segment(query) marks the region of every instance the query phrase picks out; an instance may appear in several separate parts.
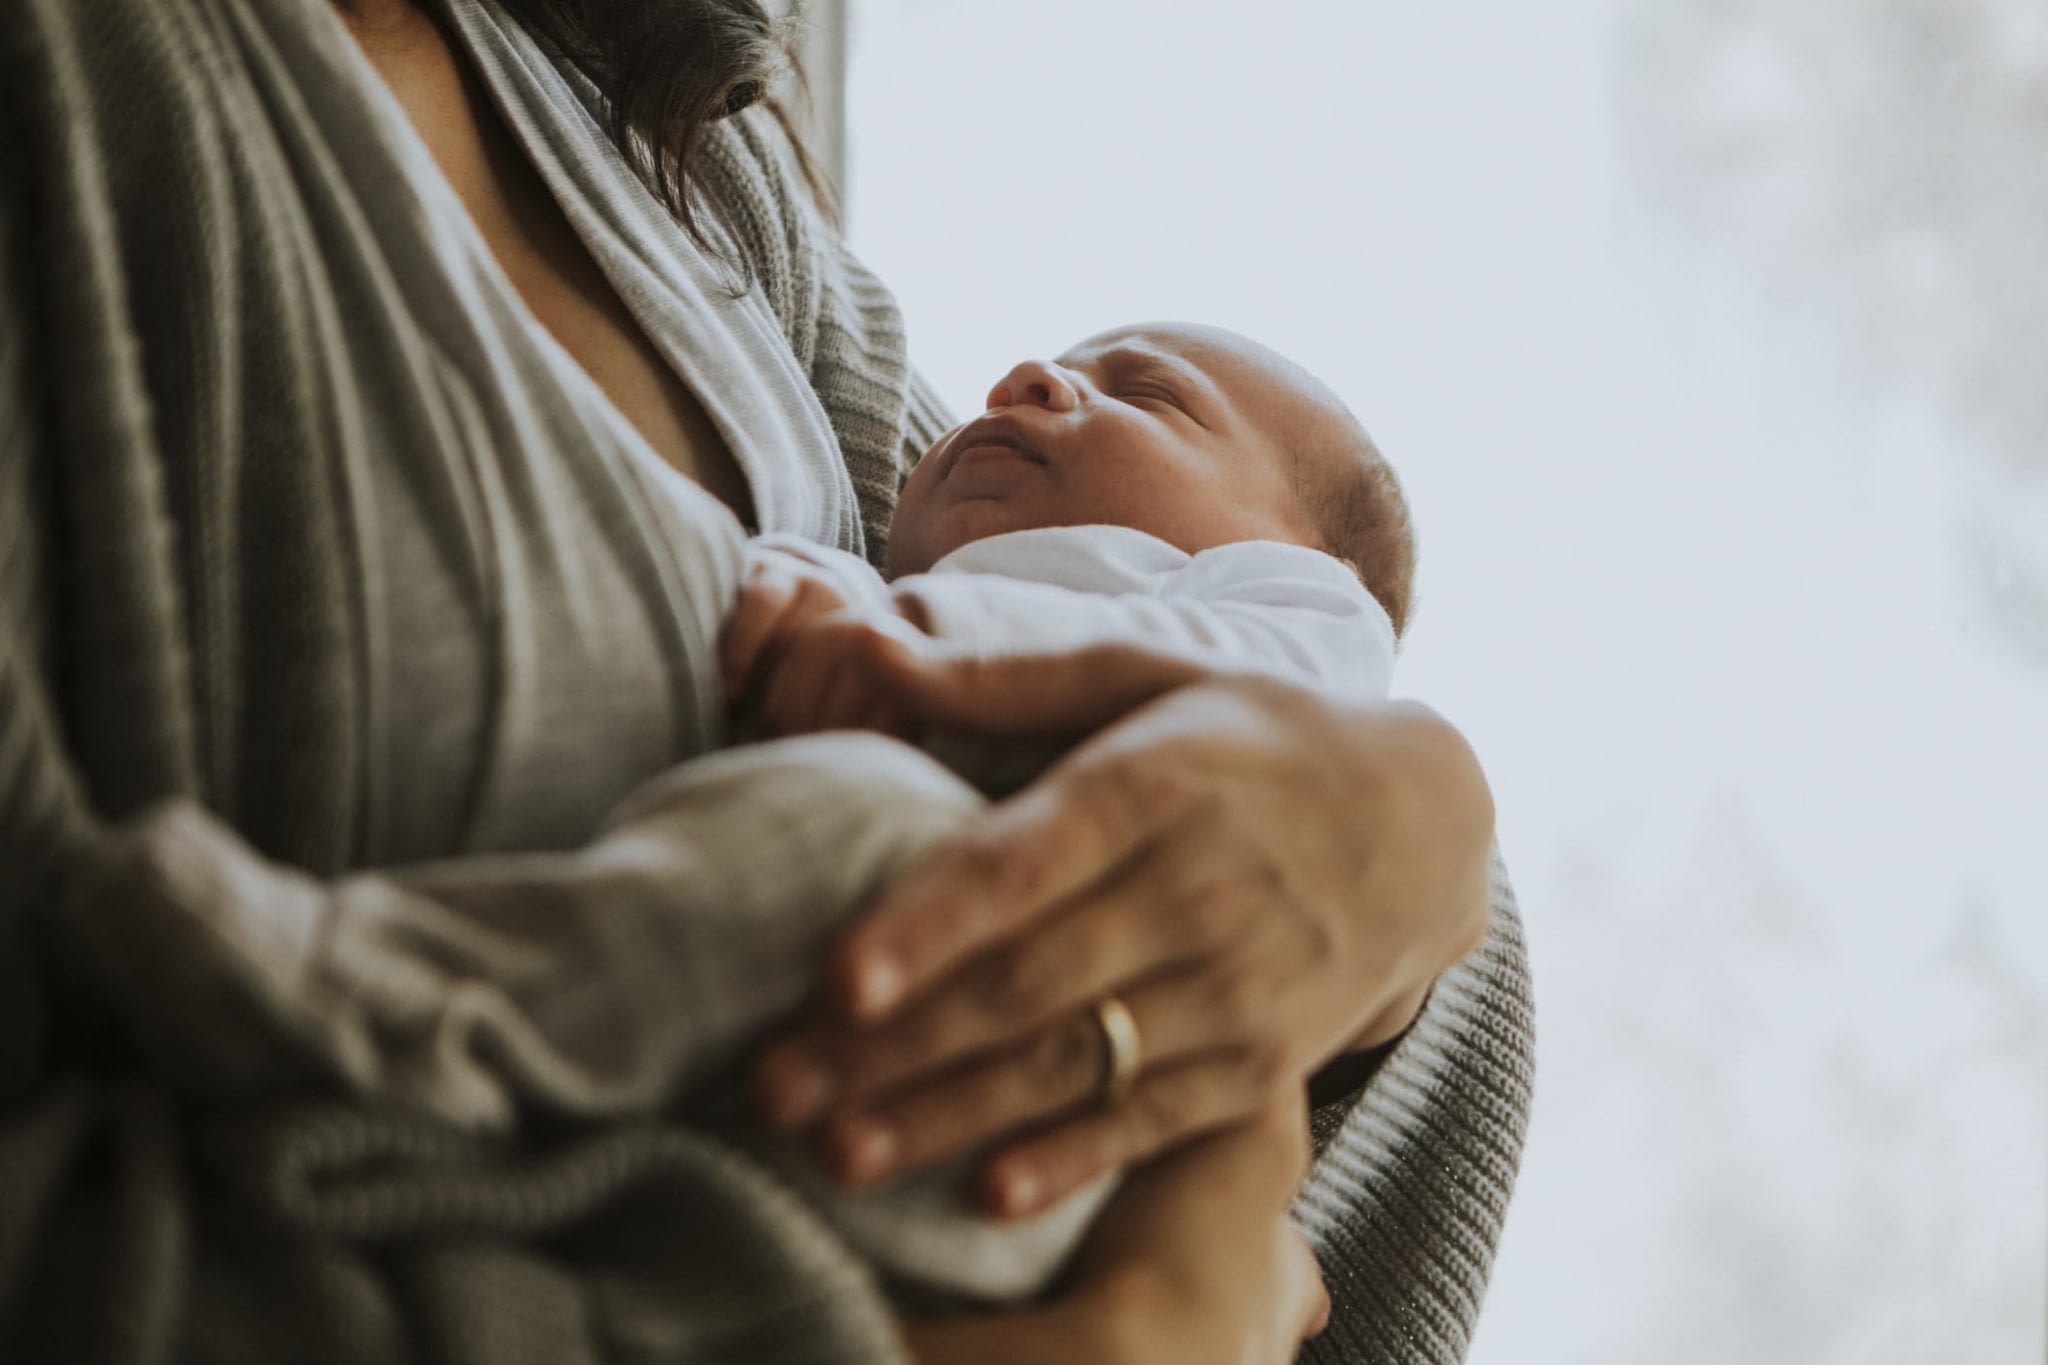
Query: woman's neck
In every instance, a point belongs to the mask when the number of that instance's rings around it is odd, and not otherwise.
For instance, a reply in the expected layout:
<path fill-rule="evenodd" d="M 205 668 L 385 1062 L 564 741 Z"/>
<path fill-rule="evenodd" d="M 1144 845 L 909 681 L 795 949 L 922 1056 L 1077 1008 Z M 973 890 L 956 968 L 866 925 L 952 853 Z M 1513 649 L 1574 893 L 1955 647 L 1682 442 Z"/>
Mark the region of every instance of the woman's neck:
<path fill-rule="evenodd" d="M 419 16 L 414 0 L 332 0 L 333 5 L 350 28 L 359 32 L 380 30 L 400 25 Z"/>

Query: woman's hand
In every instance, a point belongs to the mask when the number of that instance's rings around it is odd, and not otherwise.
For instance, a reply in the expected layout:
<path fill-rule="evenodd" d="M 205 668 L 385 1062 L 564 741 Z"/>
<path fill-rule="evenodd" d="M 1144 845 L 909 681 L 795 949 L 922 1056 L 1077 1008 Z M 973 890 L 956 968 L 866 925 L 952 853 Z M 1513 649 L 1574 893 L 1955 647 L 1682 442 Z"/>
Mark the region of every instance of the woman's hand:
<path fill-rule="evenodd" d="M 765 1110 L 788 1126 L 821 1121 L 827 1159 L 847 1183 L 861 1185 L 1019 1133 L 985 1167 L 982 1198 L 997 1214 L 1028 1215 L 1109 1170 L 1296 1096 L 1305 1077 L 1339 1053 L 1392 1038 L 1414 1017 L 1435 978 L 1485 936 L 1492 804 L 1472 754 L 1452 728 L 1421 706 L 1352 706 L 1271 679 L 1213 678 L 1195 665 L 1136 649 L 1108 646 L 1077 655 L 982 661 L 908 655 L 901 661 L 900 694 L 930 723 L 988 733 L 1086 731 L 1123 715 L 893 890 L 841 945 L 834 971 L 843 1012 L 769 1048 L 757 1078 Z M 1123 999 L 1136 1021 L 1144 1064 L 1126 1103 L 1099 1106 L 1103 1047 L 1091 1006 L 1109 994 Z"/>
<path fill-rule="evenodd" d="M 1170 1362 L 1174 1365 L 1278 1365 L 1293 1360 L 1302 1339 L 1322 1330 L 1330 1305 L 1311 1251 L 1285 1216 L 1306 1164 L 1305 1110 L 1296 1099 L 1264 1110 L 1254 1120 L 1136 1170 L 1096 1221 L 1069 1290 L 1044 1308 L 911 1326 L 905 1331 L 913 1357 L 923 1365 L 1058 1365 L 1077 1360 L 1123 1365 Z"/>

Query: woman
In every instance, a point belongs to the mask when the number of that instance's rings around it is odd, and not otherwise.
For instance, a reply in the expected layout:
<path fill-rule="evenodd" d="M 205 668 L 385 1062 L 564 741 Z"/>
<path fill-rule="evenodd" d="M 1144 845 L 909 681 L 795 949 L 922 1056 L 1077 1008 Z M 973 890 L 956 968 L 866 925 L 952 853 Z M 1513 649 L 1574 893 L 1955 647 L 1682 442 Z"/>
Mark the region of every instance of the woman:
<path fill-rule="evenodd" d="M 898 1324 L 859 1267 L 764 1175 L 710 1136 L 653 1116 L 507 1149 L 327 1095 L 180 951 L 114 912 L 189 894 L 290 954 L 322 929 L 288 914 L 307 881 L 577 847 L 635 785 L 721 740 L 713 647 L 746 523 L 878 552 L 902 465 L 944 423 L 905 365 L 894 307 L 821 222 L 774 121 L 751 109 L 773 67 L 772 29 L 747 0 L 410 5 L 394 0 L 28 0 L 4 43 L 0 291 L 0 983 L 0 1308 L 5 1359 L 889 1359 L 908 1345 L 924 1359 L 1285 1359 L 1318 1299 L 1284 1209 L 1300 1171 L 1288 1096 L 1310 1077 L 1338 1098 L 1317 1113 L 1326 1145 L 1296 1209 L 1334 1282 L 1331 1326 L 1310 1348 L 1335 1358 L 1456 1359 L 1474 1318 L 1526 1114 L 1526 1001 L 1511 905 L 1495 886 L 1488 943 L 1439 980 L 1487 925 L 1491 806 L 1456 733 L 1414 708 L 1351 712 L 1277 685 L 1193 678 L 1163 662 L 1111 651 L 1082 685 L 1049 690 L 1027 669 L 993 670 L 931 700 L 952 724 L 1094 732 L 1069 762 L 883 906 L 840 955 L 841 995 L 871 1026 L 789 1039 L 763 1077 L 770 1106 L 825 1127 L 852 1178 L 876 1178 L 1026 1128 L 991 1167 L 989 1196 L 1006 1212 L 1031 1208 L 1111 1165 L 1163 1153 L 1112 1205 L 1069 1293 L 1031 1312 L 961 1324 Z M 1128 1103 L 1097 1107 L 1091 1012 L 1047 1007 L 1081 921 L 1128 937 L 1119 981 L 1147 1054 Z M 1238 927 L 1191 961 L 1168 941 L 1191 905 Z M 983 1011 L 976 986 L 1011 984 Z"/>

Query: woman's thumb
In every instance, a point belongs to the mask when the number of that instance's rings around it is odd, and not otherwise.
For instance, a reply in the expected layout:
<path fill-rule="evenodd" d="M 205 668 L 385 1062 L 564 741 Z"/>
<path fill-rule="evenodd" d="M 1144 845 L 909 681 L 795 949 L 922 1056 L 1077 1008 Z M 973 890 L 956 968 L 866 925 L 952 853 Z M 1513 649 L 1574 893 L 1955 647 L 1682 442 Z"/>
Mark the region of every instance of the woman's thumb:
<path fill-rule="evenodd" d="M 1187 660 L 1129 645 L 1107 644 L 1066 653 L 985 656 L 963 652 L 909 629 L 877 633 L 870 637 L 870 663 L 894 700 L 919 722 L 932 727 L 996 736 L 1085 734 L 1117 720 L 1168 692 L 1206 678 L 1206 670 Z"/>
<path fill-rule="evenodd" d="M 1296 1343 L 1320 1335 L 1328 1326 L 1332 1312 L 1332 1302 L 1315 1256 L 1305 1242 L 1300 1242 L 1294 1283 L 1298 1288 L 1301 1308 L 1295 1329 Z"/>

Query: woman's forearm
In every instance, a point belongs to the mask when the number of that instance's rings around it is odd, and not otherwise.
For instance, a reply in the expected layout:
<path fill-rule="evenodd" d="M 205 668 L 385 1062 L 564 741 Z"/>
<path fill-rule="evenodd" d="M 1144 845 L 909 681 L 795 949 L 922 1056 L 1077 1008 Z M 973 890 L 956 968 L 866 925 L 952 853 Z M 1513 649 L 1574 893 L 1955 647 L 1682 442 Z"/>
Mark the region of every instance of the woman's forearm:
<path fill-rule="evenodd" d="M 1065 1340 L 1054 1330 L 1048 1313 L 1032 1311 L 996 1318 L 966 1318 L 942 1321 L 905 1323 L 902 1334 L 914 1365 L 1047 1365 L 1058 1360 L 1091 1358 L 1067 1351 Z"/>
<path fill-rule="evenodd" d="M 1073 1269 L 1074 1283 L 1048 1304 L 1010 1314 L 906 1326 L 905 1341 L 918 1365 L 1151 1365 L 1274 1365 L 1293 1359 L 1303 1337 L 1318 1331 L 1330 1312 L 1314 1255 L 1286 1212 L 1307 1166 L 1306 1118 L 1297 1102 L 1284 1103 L 1134 1171 L 1103 1211 Z"/>
<path fill-rule="evenodd" d="M 934 1321 L 908 1321 L 902 1326 L 903 1337 L 914 1365 L 1068 1365 L 1069 1361 L 1105 1365 L 1132 1365 L 1137 1360 L 1118 1344 L 1118 1329 L 1130 1313 L 1114 1286 L 1094 1285 L 1043 1306 L 991 1316 L 973 1316 Z"/>
<path fill-rule="evenodd" d="M 1375 708 L 1367 724 L 1378 732 L 1374 744 L 1379 772 L 1398 808 L 1407 812 L 1418 855 L 1411 860 L 1423 869 L 1418 878 L 1440 900 L 1462 936 L 1452 962 L 1476 947 L 1485 938 L 1490 900 L 1490 854 L 1495 832 L 1496 810 L 1488 778 L 1463 732 L 1433 709 L 1418 702 L 1394 702 Z"/>
<path fill-rule="evenodd" d="M 1496 814 L 1490 786 L 1475 753 L 1461 732 L 1441 715 L 1421 703 L 1399 702 L 1377 707 L 1364 723 L 1375 730 L 1388 808 L 1406 815 L 1409 885 L 1391 889 L 1417 906 L 1433 907 L 1437 932 L 1412 938 L 1410 948 L 1424 957 L 1412 985 L 1375 1014 L 1344 1048 L 1335 1061 L 1378 1052 L 1400 1037 L 1414 1022 L 1426 1004 L 1437 977 L 1485 942 L 1490 918 L 1490 857 Z"/>

